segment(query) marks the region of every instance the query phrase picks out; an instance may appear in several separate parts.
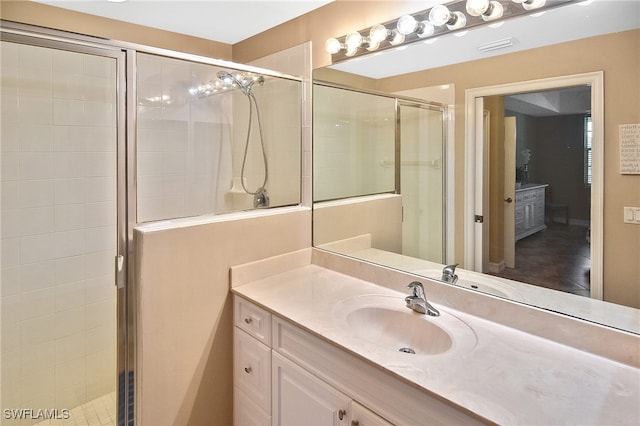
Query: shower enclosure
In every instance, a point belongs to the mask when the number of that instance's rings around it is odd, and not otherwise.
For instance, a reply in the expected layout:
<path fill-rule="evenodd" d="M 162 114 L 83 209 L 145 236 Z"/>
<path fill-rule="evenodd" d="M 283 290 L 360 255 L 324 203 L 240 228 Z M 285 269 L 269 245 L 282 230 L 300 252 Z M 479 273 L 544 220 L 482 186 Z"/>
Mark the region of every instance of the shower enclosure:
<path fill-rule="evenodd" d="M 376 203 L 392 194 L 402 201 L 397 219 L 391 212 L 377 220 L 368 230 L 356 229 L 363 235 L 347 235 L 351 229 L 342 235 L 343 242 L 370 233 L 372 248 L 379 248 L 438 263 L 444 263 L 446 254 L 444 141 L 445 109 L 442 105 L 421 100 L 364 91 L 317 81 L 314 85 L 314 201 L 316 207 L 340 204 L 345 216 L 353 214 L 344 206 L 368 203 L 372 208 L 357 211 L 357 215 L 374 216 L 381 207 Z M 314 217 L 314 242 L 327 244 L 327 236 L 319 234 L 327 229 L 317 213 Z M 362 223 L 366 217 L 342 217 L 346 223 Z M 386 224 L 397 220 L 397 227 Z M 385 247 L 376 247 L 375 239 Z M 384 221 L 386 228 L 377 226 Z M 400 229 L 396 236 L 393 228 Z"/>
<path fill-rule="evenodd" d="M 131 270 L 132 232 L 137 223 L 299 204 L 301 197 L 301 78 L 201 57 L 140 46 L 125 45 L 2 21 L 0 85 L 2 121 L 0 183 L 1 252 L 0 311 L 0 400 L 3 425 L 30 425 L 53 420 L 57 424 L 133 425 L 135 369 L 135 284 Z"/>
<path fill-rule="evenodd" d="M 301 81 L 266 75 L 259 72 L 242 72 L 225 67 L 142 53 L 137 54 L 138 108 L 138 160 L 137 181 L 139 222 L 252 209 L 256 207 L 273 207 L 298 204 L 300 200 L 301 112 Z M 262 196 L 262 202 L 255 203 Z"/>

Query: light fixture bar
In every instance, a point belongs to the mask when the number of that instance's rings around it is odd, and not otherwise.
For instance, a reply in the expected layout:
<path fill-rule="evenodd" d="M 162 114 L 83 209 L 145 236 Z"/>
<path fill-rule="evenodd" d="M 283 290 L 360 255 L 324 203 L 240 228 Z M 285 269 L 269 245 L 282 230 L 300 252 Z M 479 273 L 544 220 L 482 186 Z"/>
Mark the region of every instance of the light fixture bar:
<path fill-rule="evenodd" d="M 452 2 L 437 5 L 431 8 L 380 24 L 337 38 L 327 40 L 327 50 L 331 55 L 333 63 L 383 50 L 394 48 L 460 31 L 466 31 L 472 28 L 492 24 L 512 18 L 531 14 L 573 3 L 579 3 L 585 0 L 456 0 Z M 354 34 L 368 34 L 368 37 L 354 37 Z M 497 45 L 487 50 L 497 49 L 508 46 Z"/>

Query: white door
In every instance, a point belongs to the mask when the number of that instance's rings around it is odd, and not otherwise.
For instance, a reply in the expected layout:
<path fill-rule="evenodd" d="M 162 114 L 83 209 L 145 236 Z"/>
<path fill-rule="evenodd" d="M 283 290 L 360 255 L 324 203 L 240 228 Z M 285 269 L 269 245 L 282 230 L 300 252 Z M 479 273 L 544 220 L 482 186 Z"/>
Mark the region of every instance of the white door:
<path fill-rule="evenodd" d="M 504 143 L 505 159 L 504 182 L 504 258 L 505 266 L 509 268 L 515 268 L 515 158 L 516 136 L 516 117 L 505 117 L 505 139 Z"/>
<path fill-rule="evenodd" d="M 348 425 L 349 415 L 350 398 L 338 391 L 292 362 L 273 351 L 272 362 L 272 374 L 273 386 L 272 413 L 273 425 L 309 426 L 314 425 L 330 426 Z"/>

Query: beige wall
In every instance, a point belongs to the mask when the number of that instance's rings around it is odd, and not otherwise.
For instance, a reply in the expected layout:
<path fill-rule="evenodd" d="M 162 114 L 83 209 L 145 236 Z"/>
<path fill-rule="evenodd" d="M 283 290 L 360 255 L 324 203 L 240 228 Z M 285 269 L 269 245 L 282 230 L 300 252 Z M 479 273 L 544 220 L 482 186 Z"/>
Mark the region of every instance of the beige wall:
<path fill-rule="evenodd" d="M 137 393 L 137 425 L 232 425 L 232 354 L 233 306 L 229 286 L 229 267 L 305 248 L 311 245 L 311 211 L 301 211 L 163 230 L 144 230 L 136 232 L 135 239 L 138 292 Z"/>

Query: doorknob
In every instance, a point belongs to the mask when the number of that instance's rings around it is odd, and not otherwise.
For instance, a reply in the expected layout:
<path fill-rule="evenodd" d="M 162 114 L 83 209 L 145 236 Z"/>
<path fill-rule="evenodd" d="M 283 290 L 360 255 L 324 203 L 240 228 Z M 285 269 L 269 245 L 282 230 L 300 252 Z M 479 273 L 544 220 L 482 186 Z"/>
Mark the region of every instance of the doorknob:
<path fill-rule="evenodd" d="M 510 197 L 503 200 L 506 201 L 504 202 L 510 203 L 514 200 Z"/>

